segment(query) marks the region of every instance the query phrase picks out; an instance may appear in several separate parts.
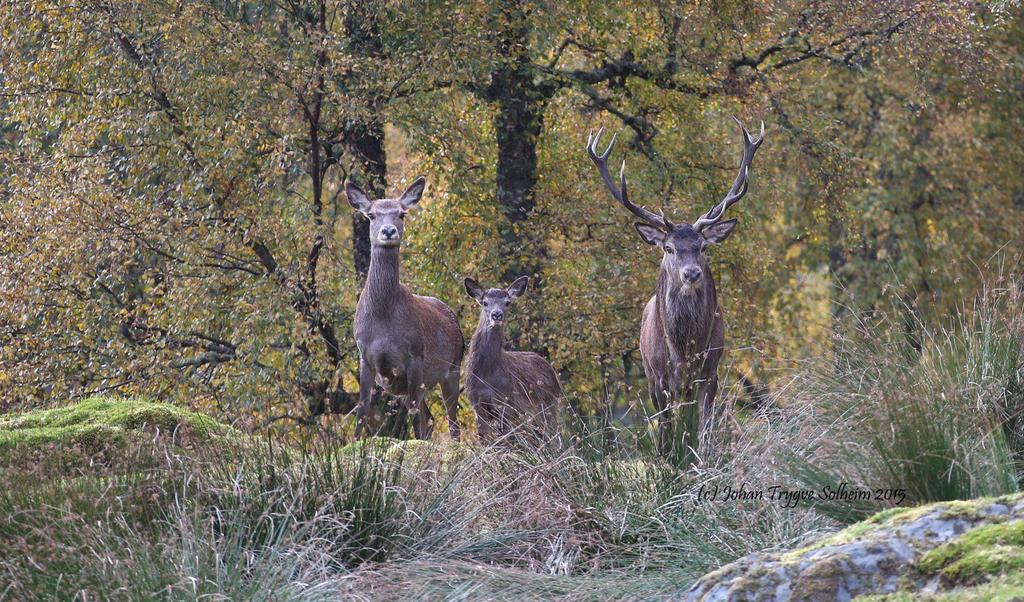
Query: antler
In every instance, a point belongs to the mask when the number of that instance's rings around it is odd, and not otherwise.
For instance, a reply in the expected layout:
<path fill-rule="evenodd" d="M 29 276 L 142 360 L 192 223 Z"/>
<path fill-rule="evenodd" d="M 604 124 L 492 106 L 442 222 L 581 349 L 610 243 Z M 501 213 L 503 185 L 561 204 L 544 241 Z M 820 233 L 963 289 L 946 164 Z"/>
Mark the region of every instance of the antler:
<path fill-rule="evenodd" d="M 632 203 L 628 199 L 625 171 L 625 161 L 623 161 L 620 173 L 620 185 L 616 185 L 608 170 L 607 161 L 616 141 L 617 135 L 615 133 L 604 153 L 598 154 L 599 141 L 605 129 L 600 127 L 596 136 L 588 132 L 587 152 L 597 167 L 612 196 L 627 209 L 647 223 L 663 231 L 669 232 L 674 229 L 674 225 L 664 216 L 663 212 L 659 215 Z"/>
<path fill-rule="evenodd" d="M 694 222 L 693 227 L 698 232 L 720 221 L 727 209 L 741 199 L 747 193 L 747 178 L 752 161 L 756 152 L 764 140 L 764 123 L 761 121 L 760 134 L 757 140 L 753 139 L 741 121 L 737 117 L 732 117 L 741 128 L 744 139 L 744 150 L 737 176 L 732 186 L 722 201 Z"/>

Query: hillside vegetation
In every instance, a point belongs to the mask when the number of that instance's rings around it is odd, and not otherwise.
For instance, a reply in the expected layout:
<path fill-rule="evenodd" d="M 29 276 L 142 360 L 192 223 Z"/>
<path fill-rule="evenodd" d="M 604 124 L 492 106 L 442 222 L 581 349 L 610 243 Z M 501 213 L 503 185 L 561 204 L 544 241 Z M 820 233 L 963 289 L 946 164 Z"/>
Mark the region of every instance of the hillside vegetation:
<path fill-rule="evenodd" d="M 952 322 L 938 328 L 922 323 L 922 348 L 918 354 L 877 353 L 878 338 L 846 341 L 844 368 L 802 370 L 770 411 L 740 413 L 738 432 L 723 421 L 716 429 L 721 454 L 698 467 L 678 467 L 651 452 L 650 432 L 593 430 L 584 423 L 567 424 L 563 443 L 537 447 L 516 437 L 484 448 L 473 442 L 409 441 L 378 437 L 348 444 L 325 432 L 291 448 L 262 438 L 243 445 L 213 445 L 241 437 L 209 418 L 154 402 L 99 397 L 64 409 L 43 410 L 5 418 L 0 438 L 29 448 L 78 441 L 83 433 L 124 432 L 107 443 L 146 440 L 156 432 L 193 431 L 194 445 L 167 445 L 138 463 L 113 463 L 102 470 L 33 480 L 6 473 L 0 496 L 0 567 L 11 599 L 84 596 L 138 599 L 222 596 L 238 599 L 488 599 L 492 598 L 641 599 L 684 595 L 701 576 L 755 552 L 781 550 L 793 556 L 881 535 L 877 527 L 928 513 L 905 509 L 926 502 L 1017 493 L 1022 455 L 1019 418 L 1024 407 L 1024 327 L 1018 289 L 993 289 Z M 949 588 L 976 587 L 978 592 L 1013 591 L 1019 582 L 1017 514 L 1001 525 L 921 549 L 920 568 Z M 897 488 L 906 491 L 902 501 L 808 497 L 793 505 L 764 497 L 709 500 L 700 495 L 715 486 L 767 492 L 770 486 L 816 491 L 842 483 L 854 489 Z M 921 428 L 918 410 L 941 402 L 948 421 Z M 826 540 L 827 533 L 850 523 L 854 525 Z M 90 448 L 74 446 L 87 461 Z M 857 388 L 848 380 L 856 366 Z M 903 358 L 895 375 L 893 357 Z"/>

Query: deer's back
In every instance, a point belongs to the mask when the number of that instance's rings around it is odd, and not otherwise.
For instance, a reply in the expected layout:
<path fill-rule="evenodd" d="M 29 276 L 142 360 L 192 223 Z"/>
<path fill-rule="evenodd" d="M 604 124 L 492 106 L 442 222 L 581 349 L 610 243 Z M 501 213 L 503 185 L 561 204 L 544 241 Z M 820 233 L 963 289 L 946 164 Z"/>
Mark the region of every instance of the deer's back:
<path fill-rule="evenodd" d="M 524 412 L 535 412 L 544 410 L 553 406 L 562 394 L 562 390 L 557 375 L 547 360 L 534 352 L 505 352 L 505 362 L 513 389 L 511 396 Z"/>

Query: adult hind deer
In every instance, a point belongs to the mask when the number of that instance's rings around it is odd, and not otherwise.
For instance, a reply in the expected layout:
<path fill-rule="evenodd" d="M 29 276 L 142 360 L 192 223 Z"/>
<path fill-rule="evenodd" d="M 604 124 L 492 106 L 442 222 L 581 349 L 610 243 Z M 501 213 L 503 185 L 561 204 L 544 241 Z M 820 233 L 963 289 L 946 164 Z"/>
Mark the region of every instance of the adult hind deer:
<path fill-rule="evenodd" d="M 465 278 L 464 283 L 467 292 L 481 307 L 478 326 L 471 340 L 466 369 L 466 392 L 477 415 L 478 429 L 481 439 L 488 440 L 493 433 L 507 434 L 516 422 L 525 421 L 530 422 L 541 431 L 553 436 L 556 425 L 557 400 L 562 396 L 562 390 L 555 371 L 546 360 L 536 353 L 504 350 L 504 328 L 506 312 L 511 304 L 526 292 L 529 277 L 523 276 L 514 281 L 508 288 L 483 289 L 473 278 Z"/>
<path fill-rule="evenodd" d="M 357 415 L 356 437 L 360 436 L 375 383 L 391 394 L 402 396 L 414 418 L 415 436 L 421 439 L 429 438 L 432 428 L 432 416 L 424 401 L 427 390 L 440 384 L 452 438 L 459 439 L 460 427 L 457 419 L 460 372 L 464 348 L 464 339 L 455 315 L 447 305 L 435 298 L 412 294 L 399 280 L 399 255 L 406 213 L 419 202 L 425 187 L 425 179 L 419 176 L 397 200 L 387 199 L 371 200 L 365 192 L 353 183 L 346 183 L 346 193 L 350 204 L 370 219 L 371 260 L 364 289 L 358 301 L 354 325 L 355 336 L 360 356 L 359 383 L 360 388 Z"/>
<path fill-rule="evenodd" d="M 725 325 L 705 251 L 708 245 L 720 243 L 727 239 L 737 223 L 736 219 L 722 220 L 726 210 L 746 195 L 749 169 L 755 154 L 764 140 L 764 123 L 757 139 L 753 139 L 740 120 L 733 117 L 742 130 L 744 149 L 737 176 L 724 199 L 692 224 L 673 224 L 661 213 L 655 213 L 632 203 L 628 199 L 624 160 L 620 172 L 620 182 L 617 186 L 608 170 L 607 159 L 615 145 L 615 135 L 603 154 L 597 152 L 603 128 L 594 136 L 588 136 L 587 151 L 614 198 L 642 221 L 634 225 L 645 243 L 660 247 L 664 253 L 658 274 L 656 293 L 646 304 L 641 325 L 640 348 L 651 397 L 659 416 L 659 453 L 666 453 L 670 443 L 668 438 L 673 431 L 673 411 L 683 394 L 682 402 L 690 404 L 696 399 L 699 413 L 698 446 L 707 449 L 709 429 L 713 416 L 713 404 L 718 388 L 717 368 L 723 353 Z"/>

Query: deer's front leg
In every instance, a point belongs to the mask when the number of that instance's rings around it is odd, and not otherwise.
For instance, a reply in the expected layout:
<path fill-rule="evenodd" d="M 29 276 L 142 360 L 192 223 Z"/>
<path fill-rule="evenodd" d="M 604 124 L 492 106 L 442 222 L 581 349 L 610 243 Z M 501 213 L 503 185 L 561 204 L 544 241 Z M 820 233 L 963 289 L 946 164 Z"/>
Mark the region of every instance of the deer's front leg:
<path fill-rule="evenodd" d="M 492 443 L 495 427 L 495 417 L 491 409 L 493 406 L 493 400 L 487 399 L 477 399 L 473 401 L 473 406 L 477 419 L 477 431 L 480 442 L 485 445 Z"/>
<path fill-rule="evenodd" d="M 426 390 L 422 381 L 422 369 L 420 363 L 414 361 L 406 369 L 407 397 L 410 410 L 414 416 L 414 431 L 417 439 L 429 439 L 432 432 L 433 421 L 430 411 L 425 402 Z"/>
<path fill-rule="evenodd" d="M 357 411 L 357 423 L 354 436 L 358 439 L 363 428 L 375 385 L 376 373 L 374 369 L 363 353 L 361 351 L 360 356 L 359 385 L 359 399 Z"/>
<path fill-rule="evenodd" d="M 670 405 L 668 387 L 661 378 L 653 378 L 649 380 L 649 393 L 657 413 L 658 425 L 657 450 L 660 455 L 665 455 L 668 448 L 668 436 L 671 430 L 671 421 L 672 411 Z"/>
<path fill-rule="evenodd" d="M 677 358 L 672 357 L 670 361 L 667 378 L 668 384 L 668 390 L 667 401 L 670 407 L 674 409 L 681 401 L 681 391 L 683 383 L 683 371 L 682 362 Z"/>
<path fill-rule="evenodd" d="M 711 450 L 711 432 L 714 421 L 715 414 L 714 401 L 718 388 L 718 379 L 717 374 L 712 374 L 710 378 L 702 385 L 699 397 L 700 409 L 699 442 L 701 449 L 703 449 L 706 456 Z"/>
<path fill-rule="evenodd" d="M 698 399 L 700 405 L 699 444 L 705 456 L 710 456 L 711 450 L 712 429 L 715 421 L 715 399 L 719 385 L 717 369 L 723 355 L 725 325 L 724 321 L 718 318 L 713 329 L 703 368 L 703 380 Z"/>
<path fill-rule="evenodd" d="M 497 427 L 502 436 L 507 436 L 512 433 L 516 423 L 516 415 L 521 414 L 510 399 L 504 396 L 500 396 L 495 399 L 494 407 L 497 417 Z"/>
<path fill-rule="evenodd" d="M 452 438 L 456 441 L 460 439 L 461 433 L 461 427 L 458 420 L 459 400 L 459 383 L 460 379 L 458 370 L 453 370 L 441 384 L 443 402 L 445 407 L 449 426 L 449 431 Z"/>

